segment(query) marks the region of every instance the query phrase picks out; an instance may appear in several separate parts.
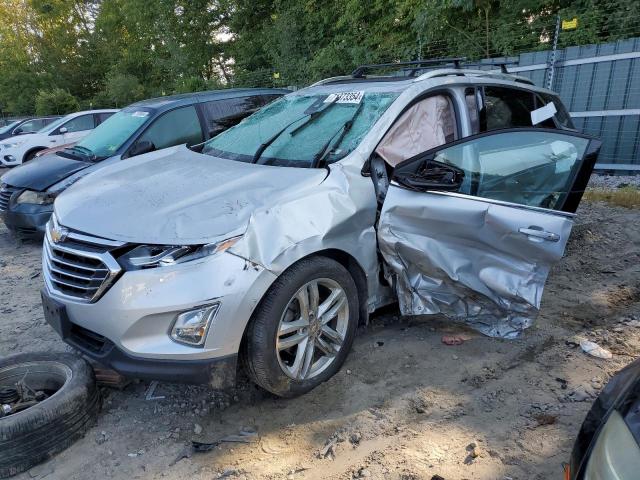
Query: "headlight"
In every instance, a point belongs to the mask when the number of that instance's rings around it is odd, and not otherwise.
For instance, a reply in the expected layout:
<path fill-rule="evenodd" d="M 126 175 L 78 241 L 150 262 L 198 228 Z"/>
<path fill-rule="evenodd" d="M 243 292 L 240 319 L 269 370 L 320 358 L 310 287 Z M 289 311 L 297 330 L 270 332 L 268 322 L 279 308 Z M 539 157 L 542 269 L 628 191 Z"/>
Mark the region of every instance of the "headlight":
<path fill-rule="evenodd" d="M 220 242 L 203 245 L 183 246 L 140 245 L 123 255 L 118 259 L 119 263 L 127 270 L 134 270 L 147 268 L 164 267 L 191 261 L 223 252 L 235 244 L 242 236 L 237 236 Z"/>
<path fill-rule="evenodd" d="M 170 336 L 175 341 L 193 346 L 203 346 L 205 341 L 207 332 L 219 308 L 219 303 L 202 307 L 179 314 L 176 319 L 172 328 Z"/>
<path fill-rule="evenodd" d="M 48 192 L 38 192 L 30 190 L 25 190 L 17 197 L 16 202 L 18 204 L 32 204 L 43 205 L 54 204 L 55 196 Z"/>
<path fill-rule="evenodd" d="M 613 411 L 600 432 L 590 455 L 583 480 L 615 479 L 620 480 L 630 480 L 638 478 L 638 469 L 640 469 L 640 449 L 634 437 L 622 417 L 617 411 Z"/>
<path fill-rule="evenodd" d="M 7 149 L 10 148 L 14 148 L 19 146 L 26 142 L 24 141 L 26 140 L 18 140 L 7 143 L 2 144 L 2 147 Z"/>

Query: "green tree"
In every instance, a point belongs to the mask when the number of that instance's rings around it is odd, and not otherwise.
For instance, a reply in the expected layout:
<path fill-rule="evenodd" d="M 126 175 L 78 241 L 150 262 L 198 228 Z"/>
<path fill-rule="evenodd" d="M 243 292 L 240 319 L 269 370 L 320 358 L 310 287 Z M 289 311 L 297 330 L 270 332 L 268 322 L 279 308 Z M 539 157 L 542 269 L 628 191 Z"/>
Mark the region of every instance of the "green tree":
<path fill-rule="evenodd" d="M 62 115 L 74 112 L 79 110 L 79 103 L 77 99 L 67 91 L 59 88 L 55 88 L 49 91 L 43 90 L 39 91 L 35 99 L 35 113 L 38 115 L 49 115 L 53 114 Z"/>
<path fill-rule="evenodd" d="M 112 101 L 115 107 L 122 107 L 141 99 L 144 97 L 144 89 L 136 76 L 128 74 L 112 73 L 107 76 L 105 88 L 106 97 Z"/>

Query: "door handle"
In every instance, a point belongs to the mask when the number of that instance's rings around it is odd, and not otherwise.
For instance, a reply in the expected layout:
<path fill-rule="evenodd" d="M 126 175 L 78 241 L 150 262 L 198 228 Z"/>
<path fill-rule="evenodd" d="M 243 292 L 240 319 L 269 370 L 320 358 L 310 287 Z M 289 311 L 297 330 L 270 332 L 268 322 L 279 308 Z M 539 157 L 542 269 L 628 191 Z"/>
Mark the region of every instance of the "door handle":
<path fill-rule="evenodd" d="M 538 239 L 553 242 L 557 242 L 560 240 L 560 236 L 557 234 L 552 232 L 546 231 L 540 227 L 535 226 L 531 226 L 527 228 L 525 227 L 519 228 L 518 232 L 527 236 L 531 239 Z"/>

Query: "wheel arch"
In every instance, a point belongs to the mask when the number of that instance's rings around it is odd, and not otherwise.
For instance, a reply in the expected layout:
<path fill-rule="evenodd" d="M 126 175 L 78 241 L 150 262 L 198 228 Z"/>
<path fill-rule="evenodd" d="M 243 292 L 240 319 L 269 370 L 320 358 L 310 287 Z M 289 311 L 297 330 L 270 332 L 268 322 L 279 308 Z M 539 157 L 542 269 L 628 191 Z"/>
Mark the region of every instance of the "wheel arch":
<path fill-rule="evenodd" d="M 368 297 L 369 295 L 366 275 L 363 268 L 353 256 L 343 250 L 337 249 L 327 249 L 315 253 L 309 256 L 322 256 L 333 259 L 345 267 L 352 277 L 356 285 L 358 294 L 359 308 L 359 325 L 364 325 L 368 324 Z"/>
<path fill-rule="evenodd" d="M 312 257 L 324 257 L 329 258 L 337 262 L 347 269 L 353 279 L 357 289 L 359 306 L 359 325 L 364 325 L 368 324 L 369 317 L 368 304 L 368 293 L 367 278 L 364 270 L 355 257 L 343 250 L 332 248 L 317 251 L 298 259 L 289 265 L 267 286 L 260 300 L 253 309 L 251 313 L 251 317 L 244 327 L 241 339 L 239 351 L 243 351 L 246 346 L 246 339 L 248 330 L 254 315 L 255 315 L 267 293 L 277 278 L 283 273 L 295 265 L 299 262 Z"/>
<path fill-rule="evenodd" d="M 30 155 L 46 149 L 46 147 L 42 146 L 36 146 L 31 148 L 24 153 L 22 158 L 21 163 L 25 163 Z"/>

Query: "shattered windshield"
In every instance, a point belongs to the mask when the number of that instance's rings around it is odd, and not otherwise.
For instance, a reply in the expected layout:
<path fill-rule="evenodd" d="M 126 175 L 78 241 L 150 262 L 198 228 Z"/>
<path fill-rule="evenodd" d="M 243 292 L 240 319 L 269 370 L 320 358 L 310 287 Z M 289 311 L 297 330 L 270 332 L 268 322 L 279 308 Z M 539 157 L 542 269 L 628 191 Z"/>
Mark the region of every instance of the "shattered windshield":
<path fill-rule="evenodd" d="M 307 167 L 320 166 L 337 161 L 352 152 L 379 118 L 398 96 L 400 92 L 371 92 L 355 91 L 335 93 L 314 93 L 285 96 L 262 109 L 239 124 L 207 142 L 203 149 L 203 153 L 223 158 L 246 162 L 280 166 Z"/>

